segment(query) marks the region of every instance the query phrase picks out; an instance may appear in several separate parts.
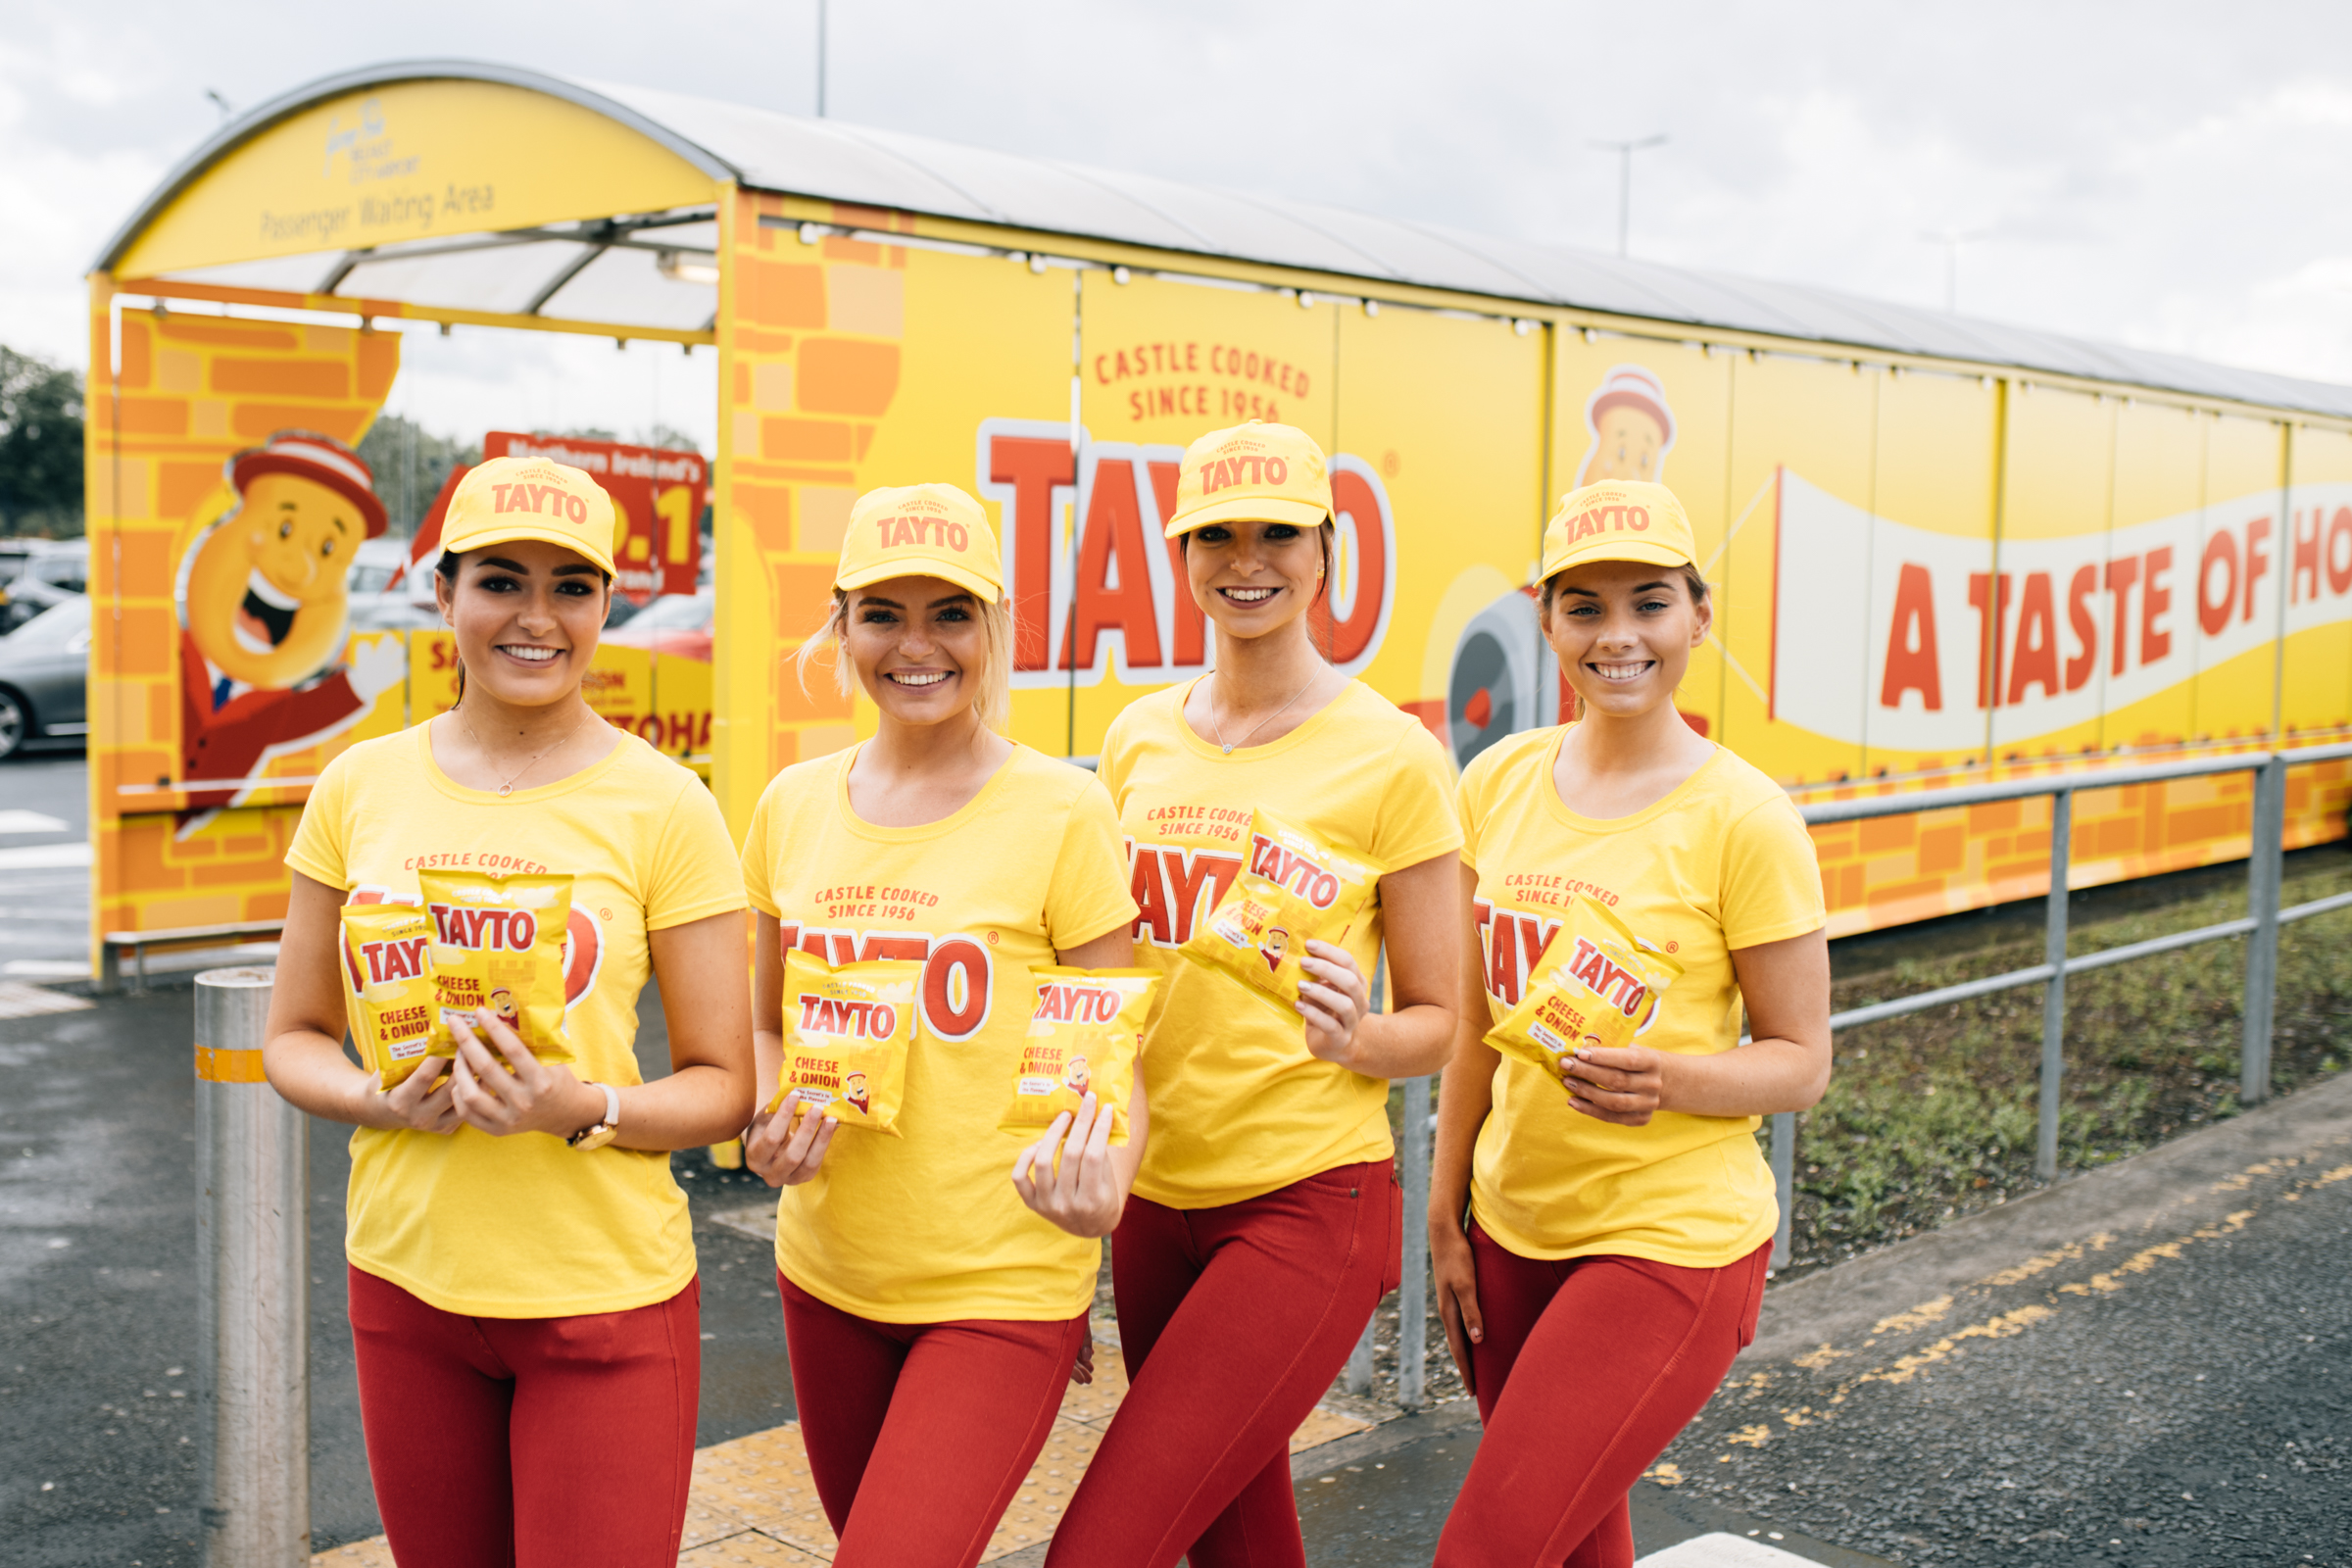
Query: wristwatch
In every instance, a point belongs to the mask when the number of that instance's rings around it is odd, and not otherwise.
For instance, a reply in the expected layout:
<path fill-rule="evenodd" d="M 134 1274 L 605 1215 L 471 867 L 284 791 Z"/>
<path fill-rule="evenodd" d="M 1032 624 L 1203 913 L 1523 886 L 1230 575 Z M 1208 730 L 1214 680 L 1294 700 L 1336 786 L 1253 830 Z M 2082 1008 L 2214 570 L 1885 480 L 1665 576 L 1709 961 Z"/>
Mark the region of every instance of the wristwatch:
<path fill-rule="evenodd" d="M 613 1086 L 592 1083 L 588 1086 L 600 1089 L 606 1100 L 606 1112 L 601 1120 L 570 1135 L 566 1140 L 568 1147 L 581 1152 L 597 1150 L 611 1143 L 616 1135 L 620 1102 Z"/>

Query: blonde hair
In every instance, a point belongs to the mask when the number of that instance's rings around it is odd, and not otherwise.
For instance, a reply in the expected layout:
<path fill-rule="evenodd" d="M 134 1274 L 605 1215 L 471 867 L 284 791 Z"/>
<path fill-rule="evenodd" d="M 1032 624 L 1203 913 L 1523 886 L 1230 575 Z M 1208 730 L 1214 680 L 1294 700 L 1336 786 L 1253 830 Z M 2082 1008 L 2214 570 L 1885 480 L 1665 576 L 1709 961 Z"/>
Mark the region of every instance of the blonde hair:
<path fill-rule="evenodd" d="M 974 596 L 979 604 L 979 617 L 988 650 L 979 676 L 980 690 L 971 707 L 985 727 L 1002 733 L 1008 725 L 1010 716 L 1010 682 L 1015 623 L 1005 604 Z M 825 620 L 801 646 L 794 656 L 797 676 L 806 693 L 808 666 L 822 651 L 830 650 L 837 687 L 844 697 L 856 698 L 861 691 L 854 663 L 846 655 L 844 644 L 849 609 L 849 592 L 835 588 Z"/>

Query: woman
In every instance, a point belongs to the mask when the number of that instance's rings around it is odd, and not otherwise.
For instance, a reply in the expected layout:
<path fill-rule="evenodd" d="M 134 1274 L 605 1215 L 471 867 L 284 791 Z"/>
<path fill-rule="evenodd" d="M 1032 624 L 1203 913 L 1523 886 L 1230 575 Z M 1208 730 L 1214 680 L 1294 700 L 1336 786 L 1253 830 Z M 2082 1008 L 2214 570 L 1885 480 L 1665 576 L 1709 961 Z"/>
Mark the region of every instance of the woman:
<path fill-rule="evenodd" d="M 998 541 L 977 502 L 952 485 L 869 491 L 852 510 L 827 622 L 802 655 L 830 646 L 843 690 L 861 689 L 880 711 L 871 741 L 787 768 L 770 783 L 753 816 L 742 870 L 757 914 L 755 1032 L 762 1084 L 777 1084 L 784 1045 L 786 952 L 799 947 L 832 962 L 883 958 L 922 961 L 921 999 L 895 1137 L 801 1112 L 797 1092 L 751 1124 L 746 1162 L 782 1188 L 775 1250 L 796 1401 L 817 1494 L 840 1540 L 836 1568 L 966 1568 L 977 1560 L 1050 1432 L 1067 1380 L 1091 1378 L 1089 1319 L 1103 1237 L 1116 1225 L 1149 1129 L 1141 1083 L 1129 1099 L 1130 1142 L 1108 1148 L 1114 1110 L 1089 1094 L 1027 1149 L 1002 1131 L 1034 1006 L 1033 966 L 1122 967 L 1132 962 L 1131 903 L 1116 817 L 1100 782 L 1006 739 L 1013 623 L 1004 601 Z"/>
<path fill-rule="evenodd" d="M 541 461 L 499 458 L 468 472 L 450 501 L 435 588 L 461 661 L 461 702 L 429 724 L 351 747 L 318 779 L 286 859 L 294 874 L 265 1055 L 269 1082 L 309 1113 L 354 1125 L 346 1248 L 357 1371 L 371 1477 L 392 1550 L 402 1562 L 440 1565 L 671 1562 L 678 1547 L 690 1477 L 699 1380 L 698 1291 L 687 1204 L 668 1168 L 668 1151 L 705 1145 L 740 1126 L 754 1101 L 752 1043 L 741 973 L 745 904 L 721 814 L 699 780 L 637 738 L 601 722 L 580 692 L 610 602 L 616 516 L 611 498 L 582 470 Z M 346 902 L 419 902 L 418 869 L 495 867 L 573 875 L 565 966 L 566 1034 L 577 1067 L 542 1062 L 491 1008 L 456 1025 L 456 1059 L 433 1057 L 390 1091 L 343 1055 L 346 1013 L 338 910 Z M 635 1001 L 651 969 L 668 1004 L 671 1075 L 643 1084 L 634 1057 Z"/>
<path fill-rule="evenodd" d="M 1120 1331 L 1132 1387 L 1055 1536 L 1049 1562 L 1073 1565 L 1303 1564 L 1291 1485 L 1287 1442 L 1340 1371 L 1380 1298 L 1397 1279 L 1400 1237 L 1386 1080 L 1436 1071 L 1453 1038 L 1459 936 L 1451 912 L 1459 841 L 1443 751 L 1417 721 L 1327 662 L 1313 645 L 1309 612 L 1327 591 L 1335 525 L 1323 453 L 1301 430 L 1255 422 L 1200 437 L 1185 454 L 1168 537 L 1179 541 L 1191 593 L 1214 627 L 1214 673 L 1133 703 L 1109 728 L 1101 765 L 1134 851 L 1142 960 L 1162 969 L 1164 991 L 1147 1039 L 1143 1071 L 1158 1120 L 1111 1253 Z M 1288 1017 L 1235 981 L 1176 955 L 1239 870 L 1257 808 L 1382 868 L 1373 900 L 1337 941 L 1308 937 L 1297 1013 Z M 1385 939 L 1393 1007 L 1376 1015 L 1366 981 Z"/>
<path fill-rule="evenodd" d="M 1428 1221 L 1438 1300 L 1455 1361 L 1478 1401 L 1486 1432 L 1439 1545 L 1440 1565 L 1626 1567 L 1634 1561 L 1627 1498 L 1633 1483 L 1706 1401 L 1754 1331 L 1778 1215 L 1772 1178 L 1752 1136 L 1761 1114 L 1810 1107 L 1826 1089 L 1831 1062 L 1824 910 L 1813 848 L 1797 811 L 1765 774 L 1690 730 L 1674 706 L 1675 691 L 1711 619 L 1684 508 L 1663 485 L 1614 480 L 1572 491 L 1546 529 L 1540 602 L 1544 633 L 1584 707 L 1580 723 L 1512 736 L 1479 757 L 1461 780 L 1463 911 L 1470 919 L 1462 1026 L 1443 1081 Z M 1579 1048 L 1560 1077 L 1487 1047 L 1482 1035 L 1521 1001 L 1532 965 L 1583 897 L 1603 904 L 1644 946 L 1682 966 L 1636 1045 Z M 1753 1042 L 1738 1050 L 1743 1006 Z"/>

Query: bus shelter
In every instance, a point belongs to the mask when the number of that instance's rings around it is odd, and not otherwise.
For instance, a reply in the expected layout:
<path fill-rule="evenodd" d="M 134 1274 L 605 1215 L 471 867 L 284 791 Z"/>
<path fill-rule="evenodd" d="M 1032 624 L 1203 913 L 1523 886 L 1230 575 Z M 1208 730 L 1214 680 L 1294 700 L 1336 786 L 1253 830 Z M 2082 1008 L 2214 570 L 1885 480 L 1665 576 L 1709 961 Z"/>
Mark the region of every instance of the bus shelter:
<path fill-rule="evenodd" d="M 996 517 L 1018 622 L 1014 738 L 1084 758 L 1127 700 L 1206 667 L 1206 632 L 1160 532 L 1186 442 L 1252 417 L 1301 425 L 1331 452 L 1341 550 L 1319 630 L 1334 660 L 1423 719 L 1461 763 L 1508 732 L 1558 719 L 1563 699 L 1528 593 L 1547 503 L 1578 481 L 1662 478 L 1690 506 L 1718 616 L 1680 698 L 1687 719 L 1807 795 L 2352 733 L 2352 391 L 1783 285 L 1692 272 L 662 93 L 465 62 L 389 65 L 317 81 L 235 120 L 176 168 L 109 241 L 90 277 L 89 516 L 96 632 L 90 681 L 94 935 L 265 922 L 284 910 L 283 853 L 311 782 L 340 747 L 424 719 L 454 697 L 444 633 L 353 630 L 345 612 L 349 553 L 384 516 L 349 452 L 386 402 L 409 330 L 564 332 L 690 357 L 715 379 L 716 620 L 701 715 L 656 715 L 673 752 L 700 760 L 737 831 L 777 768 L 850 744 L 871 712 L 794 672 L 787 657 L 820 621 L 854 497 L 869 486 L 946 478 L 975 491 Z M 2047 833 L 2024 804 L 1960 819 L 1821 830 L 1834 931 L 1852 931 L 2040 892 Z M 2228 779 L 2083 795 L 2074 809 L 2078 884 L 2244 855 L 2248 786 Z M 2288 842 L 2338 836 L 2352 784 L 2337 763 L 2294 775 Z M 650 570 L 694 549 L 692 511 L 650 473 L 653 514 L 633 544 Z M 1171 937 L 1191 916 L 1139 880 L 1142 903 Z"/>

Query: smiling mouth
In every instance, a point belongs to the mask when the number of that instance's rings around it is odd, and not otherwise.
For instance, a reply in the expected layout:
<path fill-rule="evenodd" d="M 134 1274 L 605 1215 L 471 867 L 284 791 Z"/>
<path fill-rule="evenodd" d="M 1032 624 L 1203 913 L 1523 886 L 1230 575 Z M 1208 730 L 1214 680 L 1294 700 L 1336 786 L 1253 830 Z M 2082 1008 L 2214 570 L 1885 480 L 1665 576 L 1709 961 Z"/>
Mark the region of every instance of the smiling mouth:
<path fill-rule="evenodd" d="M 1630 682 L 1640 679 L 1655 667 L 1656 661 L 1645 661 L 1635 662 L 1588 662 L 1586 667 L 1604 680 L 1614 682 Z"/>
<path fill-rule="evenodd" d="M 1273 597 L 1280 590 L 1272 586 L 1254 587 L 1229 587 L 1218 590 L 1229 602 L 1242 606 L 1254 606 L 1263 603 Z"/>
<path fill-rule="evenodd" d="M 232 619 L 231 634 L 244 651 L 261 657 L 273 653 L 290 632 L 301 603 L 272 586 L 258 569 L 249 573 L 244 596 Z"/>
<path fill-rule="evenodd" d="M 929 688 L 945 682 L 951 678 L 953 671 L 893 671 L 886 674 L 884 678 L 897 685 L 917 690 Z"/>
<path fill-rule="evenodd" d="M 526 663 L 548 663 L 559 660 L 564 651 L 557 648 L 534 645 L 497 645 L 497 652 Z"/>

